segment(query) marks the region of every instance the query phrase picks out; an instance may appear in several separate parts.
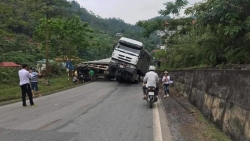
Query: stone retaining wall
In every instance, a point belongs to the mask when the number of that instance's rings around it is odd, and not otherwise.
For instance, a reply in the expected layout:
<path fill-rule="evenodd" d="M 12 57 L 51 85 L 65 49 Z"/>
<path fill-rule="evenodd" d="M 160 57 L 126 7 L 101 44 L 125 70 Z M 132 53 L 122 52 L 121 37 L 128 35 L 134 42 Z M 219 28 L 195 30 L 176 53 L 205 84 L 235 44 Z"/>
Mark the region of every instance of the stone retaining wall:
<path fill-rule="evenodd" d="M 188 98 L 190 102 L 200 110 L 206 117 L 212 121 L 225 132 L 231 136 L 233 140 L 240 141 L 250 141 L 250 70 L 181 70 L 179 71 L 171 71 L 170 74 L 171 78 L 174 82 L 175 88 Z"/>

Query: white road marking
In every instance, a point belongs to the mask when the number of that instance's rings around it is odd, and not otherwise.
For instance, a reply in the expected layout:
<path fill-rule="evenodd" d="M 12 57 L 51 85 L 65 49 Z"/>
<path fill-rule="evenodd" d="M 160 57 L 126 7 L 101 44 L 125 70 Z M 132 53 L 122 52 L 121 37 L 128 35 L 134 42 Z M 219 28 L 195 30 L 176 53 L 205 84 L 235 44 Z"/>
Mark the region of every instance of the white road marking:
<path fill-rule="evenodd" d="M 154 104 L 153 113 L 153 131 L 154 141 L 163 141 L 162 134 L 160 119 L 158 107 L 159 102 L 157 102 Z"/>

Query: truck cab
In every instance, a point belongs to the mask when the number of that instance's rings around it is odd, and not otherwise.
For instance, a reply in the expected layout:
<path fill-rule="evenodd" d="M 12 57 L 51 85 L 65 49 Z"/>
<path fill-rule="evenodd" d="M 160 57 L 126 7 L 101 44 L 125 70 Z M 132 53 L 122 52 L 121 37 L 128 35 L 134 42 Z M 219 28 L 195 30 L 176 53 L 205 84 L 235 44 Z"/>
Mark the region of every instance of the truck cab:
<path fill-rule="evenodd" d="M 125 62 L 131 65 L 135 65 L 136 67 L 139 58 L 141 54 L 141 49 L 143 48 L 143 44 L 142 43 L 131 39 L 126 38 L 122 37 L 119 42 L 115 45 L 113 54 L 112 55 L 112 59 L 120 60 Z"/>
<path fill-rule="evenodd" d="M 110 62 L 110 73 L 114 73 L 115 77 L 116 76 L 117 81 L 126 80 L 134 82 L 139 83 L 140 79 L 140 76 L 143 76 L 147 71 L 149 64 L 151 60 L 150 55 L 145 51 L 143 43 L 135 40 L 123 37 L 114 45 L 114 50 L 112 54 L 112 58 Z"/>

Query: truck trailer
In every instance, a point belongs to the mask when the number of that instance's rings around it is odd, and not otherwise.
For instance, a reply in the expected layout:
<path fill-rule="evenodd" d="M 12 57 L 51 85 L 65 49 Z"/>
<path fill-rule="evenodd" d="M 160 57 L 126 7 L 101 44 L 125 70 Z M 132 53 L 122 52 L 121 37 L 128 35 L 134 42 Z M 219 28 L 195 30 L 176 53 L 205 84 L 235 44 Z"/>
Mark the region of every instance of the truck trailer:
<path fill-rule="evenodd" d="M 111 58 L 108 58 L 104 59 L 92 61 L 83 62 L 77 65 L 77 70 L 79 75 L 80 72 L 86 80 L 87 77 L 89 77 L 89 70 L 91 70 L 92 69 L 95 73 L 95 79 L 98 78 L 104 78 L 102 79 L 107 80 L 113 79 L 115 78 L 113 74 L 112 76 L 109 72 L 109 64 L 111 60 Z"/>

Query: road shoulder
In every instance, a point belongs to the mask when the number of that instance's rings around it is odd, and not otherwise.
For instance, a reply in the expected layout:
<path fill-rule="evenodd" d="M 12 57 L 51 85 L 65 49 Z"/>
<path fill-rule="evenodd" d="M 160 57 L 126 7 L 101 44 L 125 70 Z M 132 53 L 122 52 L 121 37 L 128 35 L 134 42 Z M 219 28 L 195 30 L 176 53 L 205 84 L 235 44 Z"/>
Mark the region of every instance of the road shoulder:
<path fill-rule="evenodd" d="M 166 111 L 164 109 L 163 104 L 161 99 L 159 97 L 159 102 L 157 103 L 160 119 L 161 127 L 162 137 L 163 141 L 173 141 L 169 126 L 169 122 L 167 118 L 166 117 Z"/>

